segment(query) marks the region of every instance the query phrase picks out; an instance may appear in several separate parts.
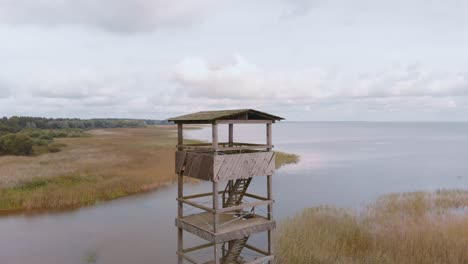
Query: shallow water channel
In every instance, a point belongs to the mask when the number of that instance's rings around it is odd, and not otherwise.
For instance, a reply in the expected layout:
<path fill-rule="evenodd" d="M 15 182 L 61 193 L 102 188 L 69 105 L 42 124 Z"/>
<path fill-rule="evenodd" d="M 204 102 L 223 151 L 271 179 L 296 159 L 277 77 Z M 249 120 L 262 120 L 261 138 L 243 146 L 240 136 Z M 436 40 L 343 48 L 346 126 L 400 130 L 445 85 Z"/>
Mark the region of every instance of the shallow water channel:
<path fill-rule="evenodd" d="M 276 172 L 273 183 L 275 203 L 275 217 L 280 221 L 299 212 L 304 208 L 325 204 L 339 206 L 358 206 L 386 193 L 420 190 L 436 190 L 442 188 L 468 188 L 468 123 L 401 123 L 329 122 L 291 123 L 285 122 L 273 125 L 273 141 L 275 149 L 302 155 L 299 164 L 285 166 Z M 79 264 L 88 263 L 121 264 L 135 263 L 144 264 L 156 263 L 169 264 L 176 263 L 176 229 L 173 224 L 177 209 L 176 200 L 176 186 L 170 185 L 153 192 L 120 199 L 68 212 L 8 216 L 0 218 L 0 264 Z M 235 127 L 235 141 L 265 142 L 264 126 L 254 125 Z M 207 128 L 199 130 L 189 130 L 185 137 L 208 140 L 211 131 Z M 265 177 L 259 177 L 253 181 L 251 192 L 265 193 Z M 210 190 L 207 184 L 187 185 L 187 193 L 204 192 Z M 220 135 L 227 135 L 227 128 L 221 127 Z M 188 243 L 196 243 L 193 236 Z"/>

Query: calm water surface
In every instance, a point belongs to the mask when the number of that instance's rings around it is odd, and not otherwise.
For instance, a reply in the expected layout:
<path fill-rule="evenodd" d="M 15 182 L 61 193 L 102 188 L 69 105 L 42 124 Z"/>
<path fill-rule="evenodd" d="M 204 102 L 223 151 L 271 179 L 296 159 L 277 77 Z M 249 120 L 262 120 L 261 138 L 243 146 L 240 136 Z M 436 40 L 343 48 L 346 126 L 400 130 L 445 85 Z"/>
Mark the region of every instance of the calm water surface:
<path fill-rule="evenodd" d="M 284 122 L 273 125 L 273 138 L 276 149 L 301 155 L 300 164 L 286 166 L 277 171 L 274 178 L 275 216 L 280 220 L 299 212 L 304 208 L 324 204 L 340 206 L 358 206 L 386 193 L 420 190 L 436 190 L 442 188 L 468 188 L 468 123 L 343 123 L 339 122 L 289 123 Z M 0 218 L 0 264 L 80 264 L 90 262 L 107 264 L 152 263 L 170 264 L 175 263 L 176 233 L 174 222 L 176 211 L 176 188 L 172 185 L 154 192 L 121 199 L 67 213 L 48 213 L 32 216 L 21 215 Z M 235 126 L 235 141 L 265 142 L 265 126 Z M 208 140 L 211 133 L 209 129 L 187 131 L 186 137 Z M 252 191 L 264 193 L 264 176 L 253 181 Z M 188 185 L 188 193 L 192 193 L 209 190 L 209 185 Z M 220 127 L 220 134 L 227 134 L 227 127 Z"/>

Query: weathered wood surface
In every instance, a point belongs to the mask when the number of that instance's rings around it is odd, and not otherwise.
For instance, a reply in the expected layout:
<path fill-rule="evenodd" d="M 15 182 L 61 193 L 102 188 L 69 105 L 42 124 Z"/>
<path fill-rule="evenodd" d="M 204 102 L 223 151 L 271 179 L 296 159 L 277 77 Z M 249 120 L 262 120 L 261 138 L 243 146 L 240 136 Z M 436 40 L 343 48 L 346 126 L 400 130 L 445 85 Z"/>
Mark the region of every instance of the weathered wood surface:
<path fill-rule="evenodd" d="M 273 175 L 275 168 L 275 158 L 276 156 L 274 152 L 258 152 L 237 154 L 215 155 L 204 153 L 198 153 L 182 151 L 176 151 L 176 173 L 191 177 L 214 182 L 232 180 L 257 176 L 262 176 Z"/>
<path fill-rule="evenodd" d="M 259 257 L 251 261 L 243 263 L 244 264 L 262 264 L 267 262 L 268 261 L 272 261 L 274 260 L 274 256 L 262 256 L 264 257 Z M 212 261 L 211 261 L 203 263 L 204 264 L 213 264 L 216 262 Z"/>
<path fill-rule="evenodd" d="M 204 111 L 171 118 L 167 119 L 176 123 L 182 123 L 186 124 L 195 123 L 212 123 L 218 121 L 225 120 L 229 122 L 249 121 L 254 122 L 270 121 L 271 122 L 278 121 L 284 118 L 277 116 L 251 109 L 236 109 L 234 110 L 205 111 Z"/>
<path fill-rule="evenodd" d="M 231 215 L 221 214 L 219 218 L 219 223 L 216 234 L 213 231 L 213 213 L 201 213 L 188 216 L 176 220 L 175 222 L 176 226 L 185 230 L 210 242 L 220 243 L 249 236 L 255 233 L 262 232 L 274 229 L 276 225 L 275 221 L 269 220 L 267 218 L 256 215 L 248 219 L 238 219 L 233 221 L 234 217 Z"/>

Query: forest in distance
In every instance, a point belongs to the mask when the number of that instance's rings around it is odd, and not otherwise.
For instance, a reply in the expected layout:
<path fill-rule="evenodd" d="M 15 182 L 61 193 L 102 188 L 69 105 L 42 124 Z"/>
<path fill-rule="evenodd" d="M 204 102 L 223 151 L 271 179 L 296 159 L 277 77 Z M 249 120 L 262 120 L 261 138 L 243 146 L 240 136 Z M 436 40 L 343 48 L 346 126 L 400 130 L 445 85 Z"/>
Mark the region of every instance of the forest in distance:
<path fill-rule="evenodd" d="M 65 145 L 54 142 L 54 138 L 79 137 L 86 135 L 82 132 L 87 129 L 106 128 L 127 128 L 144 127 L 149 125 L 170 124 L 166 121 L 162 120 L 136 119 L 119 119 L 115 118 L 95 119 L 61 118 L 27 117 L 28 116 L 14 116 L 10 117 L 4 117 L 0 119 L 0 155 L 26 155 L 24 156 L 53 152 L 57 152 Z"/>

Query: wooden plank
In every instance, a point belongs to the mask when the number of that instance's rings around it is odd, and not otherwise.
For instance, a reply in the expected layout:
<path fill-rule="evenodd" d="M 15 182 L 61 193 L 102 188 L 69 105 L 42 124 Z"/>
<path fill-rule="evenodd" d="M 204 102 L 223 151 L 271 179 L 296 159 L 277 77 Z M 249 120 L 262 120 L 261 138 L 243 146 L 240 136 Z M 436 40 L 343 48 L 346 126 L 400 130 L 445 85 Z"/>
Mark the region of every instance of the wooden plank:
<path fill-rule="evenodd" d="M 258 215 L 253 215 L 249 218 L 239 219 L 229 214 L 220 214 L 219 224 L 217 233 L 213 232 L 213 213 L 199 213 L 201 214 L 190 215 L 180 219 L 176 219 L 175 222 L 176 226 L 182 228 L 186 231 L 191 233 L 210 242 L 220 243 L 249 236 L 255 233 L 268 231 L 274 229 L 276 225 L 275 221 L 270 221 L 266 218 Z"/>
<path fill-rule="evenodd" d="M 221 209 L 217 210 L 217 213 L 224 213 L 238 210 L 250 207 L 253 207 L 263 205 L 270 204 L 274 202 L 273 200 L 263 200 L 259 201 L 250 203 L 245 203 L 241 204 L 241 205 L 224 208 L 219 208 Z"/>
<path fill-rule="evenodd" d="M 181 260 L 182 258 L 193 264 L 200 264 L 193 259 L 187 255 L 179 251 L 178 250 L 177 254 Z M 182 262 L 179 263 L 183 264 L 183 259 Z"/>
<path fill-rule="evenodd" d="M 214 209 L 200 204 L 195 202 L 191 201 L 181 198 L 177 198 L 178 201 L 189 205 L 200 209 L 205 210 L 205 211 L 214 213 L 215 211 Z"/>
<path fill-rule="evenodd" d="M 214 156 L 209 154 L 187 152 L 185 160 L 186 159 L 184 175 L 191 177 L 209 181 L 213 178 Z"/>
<path fill-rule="evenodd" d="M 268 263 L 273 263 L 274 259 L 274 256 L 263 256 L 265 257 L 261 257 L 249 262 L 245 263 L 246 264 L 262 264 L 268 261 L 270 262 Z"/>
<path fill-rule="evenodd" d="M 239 146 L 227 147 L 219 146 L 219 143 L 216 149 L 217 151 L 221 152 L 222 151 L 232 151 L 253 150 L 263 150 L 271 148 L 275 147 L 272 145 L 267 145 L 261 144 L 251 145 Z M 211 152 L 216 150 L 210 144 L 210 146 L 183 146 L 182 149 L 185 150 L 192 152 Z"/>
<path fill-rule="evenodd" d="M 240 239 L 251 235 L 255 233 L 263 232 L 274 229 L 276 227 L 276 223 L 273 221 L 269 221 L 264 223 L 253 226 L 249 226 L 244 228 L 236 228 L 236 229 L 229 232 L 219 234 L 215 235 L 214 240 L 215 243 L 221 243 L 226 241 L 230 241 L 236 239 Z M 241 222 L 245 222 L 247 220 L 240 220 Z"/>
<path fill-rule="evenodd" d="M 175 156 L 176 154 L 175 163 L 176 165 L 175 170 L 177 174 L 180 174 L 182 172 L 184 165 L 186 161 L 186 158 L 187 152 L 183 151 L 176 151 Z"/>
<path fill-rule="evenodd" d="M 177 219 L 176 218 L 175 223 L 177 227 L 182 229 L 210 242 L 214 242 L 214 235 L 211 231 L 207 230 L 206 231 L 206 227 L 200 227 L 200 225 L 193 221 L 187 221 L 184 219 Z M 189 218 L 191 220 L 191 216 L 188 216 L 184 218 Z"/>
<path fill-rule="evenodd" d="M 268 252 L 267 252 L 263 250 L 253 246 L 249 244 L 246 244 L 245 247 L 253 251 L 261 254 L 264 255 L 268 256 Z"/>
<path fill-rule="evenodd" d="M 215 155 L 207 153 L 200 153 L 181 151 L 177 151 L 176 156 L 176 172 L 181 173 L 183 169 L 183 175 L 209 181 L 221 181 L 248 178 L 256 176 L 264 176 L 273 174 L 275 167 L 274 161 L 275 157 L 275 152 L 257 152 L 238 154 Z"/>
<path fill-rule="evenodd" d="M 191 195 L 182 197 L 182 198 L 187 200 L 190 199 L 203 197 L 207 196 L 211 196 L 212 194 L 212 192 L 207 192 L 209 193 L 203 193 Z"/>
<path fill-rule="evenodd" d="M 223 155 L 218 155 L 214 157 L 215 166 L 217 173 L 213 175 L 213 181 L 222 181 L 234 179 L 249 178 L 255 176 L 265 176 L 273 173 L 274 167 L 273 152 L 256 152 L 252 153 L 235 154 Z"/>
<path fill-rule="evenodd" d="M 260 200 L 270 200 L 266 197 L 261 197 L 263 196 L 256 195 L 249 193 L 245 193 L 245 196 L 253 198 Z"/>
<path fill-rule="evenodd" d="M 185 253 L 196 251 L 202 249 L 213 246 L 215 244 L 211 243 L 206 243 L 201 245 L 200 245 L 189 248 L 183 250 L 182 252 Z"/>
<path fill-rule="evenodd" d="M 219 124 L 260 124 L 271 123 L 274 121 L 270 120 L 216 120 L 215 122 Z"/>

